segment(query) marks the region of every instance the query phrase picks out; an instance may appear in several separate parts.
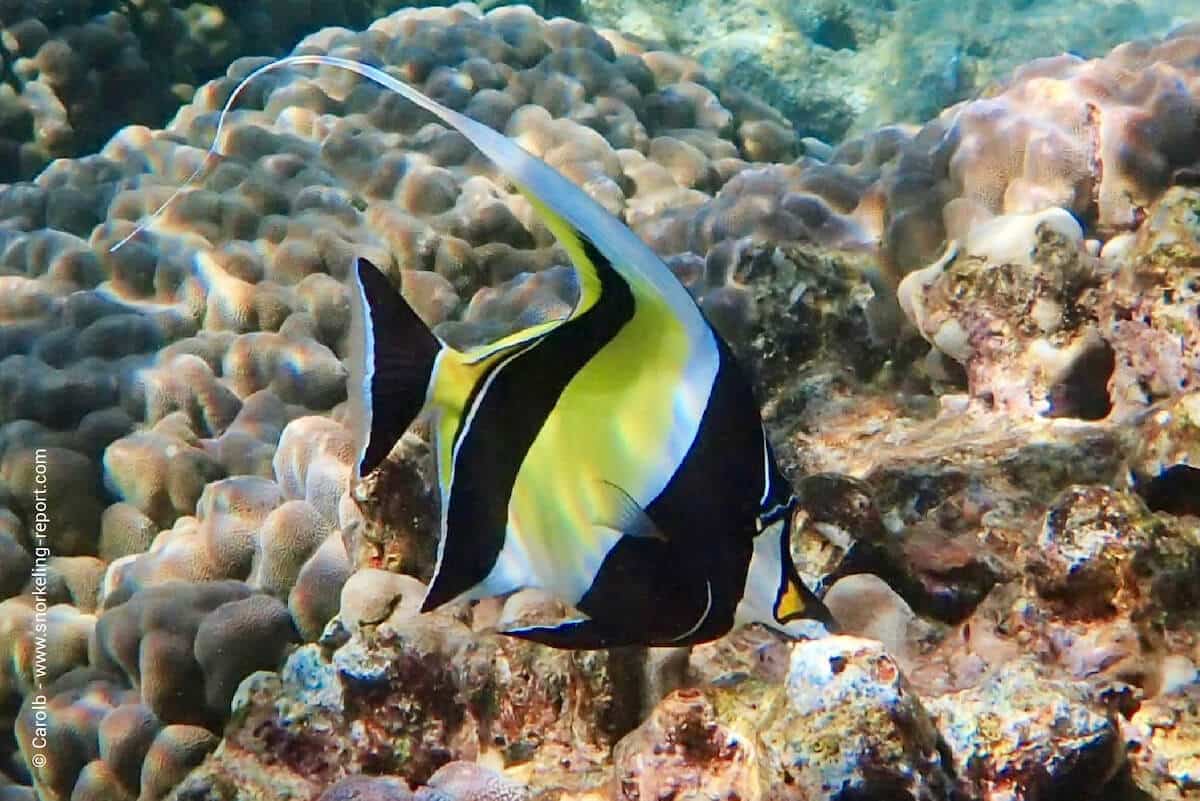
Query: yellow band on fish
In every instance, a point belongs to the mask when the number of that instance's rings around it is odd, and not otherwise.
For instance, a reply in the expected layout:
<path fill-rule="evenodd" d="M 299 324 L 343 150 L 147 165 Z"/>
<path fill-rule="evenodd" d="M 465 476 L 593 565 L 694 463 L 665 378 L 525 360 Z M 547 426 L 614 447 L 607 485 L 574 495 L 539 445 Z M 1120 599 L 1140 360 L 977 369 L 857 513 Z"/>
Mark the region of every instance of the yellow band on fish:
<path fill-rule="evenodd" d="M 779 622 L 784 623 L 805 616 L 807 601 L 805 595 L 793 581 L 787 581 L 783 591 L 776 600 L 774 615 Z"/>

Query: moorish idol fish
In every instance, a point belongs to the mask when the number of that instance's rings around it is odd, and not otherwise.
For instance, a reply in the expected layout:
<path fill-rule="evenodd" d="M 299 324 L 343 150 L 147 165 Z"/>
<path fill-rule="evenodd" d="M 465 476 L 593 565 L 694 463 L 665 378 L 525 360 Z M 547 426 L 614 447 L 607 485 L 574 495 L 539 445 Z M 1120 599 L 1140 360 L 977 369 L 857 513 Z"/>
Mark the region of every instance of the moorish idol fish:
<path fill-rule="evenodd" d="M 571 312 L 470 350 L 454 350 L 432 333 L 375 265 L 360 257 L 351 275 L 355 293 L 351 397 L 364 434 L 357 466 L 359 478 L 376 469 L 418 414 L 430 411 L 441 500 L 441 533 L 436 568 L 421 611 L 455 601 L 501 595 L 523 588 L 541 588 L 575 607 L 586 616 L 554 625 L 508 629 L 506 634 L 562 648 L 693 644 L 718 638 L 740 624 L 757 622 L 793 636 L 812 630 L 798 623 L 803 617 L 834 625 L 829 611 L 799 578 L 788 549 L 795 496 L 776 464 L 749 381 L 682 283 L 638 237 L 568 180 L 505 136 L 439 103 L 374 67 L 340 58 L 304 54 L 269 63 L 247 76 L 224 106 L 227 112 L 243 87 L 266 70 L 305 64 L 348 69 L 412 101 L 464 135 L 513 182 L 566 252 L 578 275 L 579 297 Z"/>

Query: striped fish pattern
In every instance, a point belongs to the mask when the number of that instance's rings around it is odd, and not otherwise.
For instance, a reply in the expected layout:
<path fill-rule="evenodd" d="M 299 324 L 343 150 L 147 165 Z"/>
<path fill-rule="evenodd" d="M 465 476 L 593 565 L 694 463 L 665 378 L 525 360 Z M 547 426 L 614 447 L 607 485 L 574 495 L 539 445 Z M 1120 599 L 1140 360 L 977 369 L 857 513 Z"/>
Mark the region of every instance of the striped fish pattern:
<path fill-rule="evenodd" d="M 712 640 L 747 622 L 759 622 L 787 634 L 812 631 L 796 624 L 802 617 L 833 625 L 826 607 L 799 579 L 788 550 L 793 493 L 776 465 L 747 376 L 687 291 L 660 259 L 625 226 L 554 170 L 501 134 L 432 100 L 381 70 L 351 60 L 311 55 L 280 59 L 250 74 L 229 99 L 227 110 L 245 85 L 267 70 L 306 64 L 350 70 L 409 99 L 464 135 L 516 185 L 563 247 L 578 274 L 579 299 L 567 317 L 543 322 L 482 347 L 456 351 L 434 336 L 375 265 L 360 257 L 352 276 L 355 291 L 351 398 L 363 431 L 357 474 L 365 475 L 377 467 L 419 413 L 431 414 L 441 501 L 441 535 L 435 572 L 422 606 L 424 612 L 452 601 L 501 595 L 523 588 L 541 588 L 577 608 L 584 616 L 555 625 L 511 629 L 504 633 L 562 648 L 692 644 Z"/>

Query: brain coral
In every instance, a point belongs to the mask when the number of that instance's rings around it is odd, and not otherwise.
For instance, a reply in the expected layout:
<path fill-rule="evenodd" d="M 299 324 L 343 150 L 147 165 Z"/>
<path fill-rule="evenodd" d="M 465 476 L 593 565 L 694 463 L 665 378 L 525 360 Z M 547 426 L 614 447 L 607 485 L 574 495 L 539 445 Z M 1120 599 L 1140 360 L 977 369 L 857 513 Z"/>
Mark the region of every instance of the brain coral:
<path fill-rule="evenodd" d="M 15 727 L 17 740 L 23 752 L 29 757 L 35 753 L 35 739 L 44 736 L 44 749 L 49 752 L 42 767 L 34 771 L 35 787 L 43 798 L 68 800 L 78 779 L 89 763 L 100 758 L 99 730 L 105 717 L 125 704 L 137 703 L 137 694 L 115 678 L 84 668 L 65 675 L 49 686 L 44 708 L 28 701 L 22 708 Z"/>
<path fill-rule="evenodd" d="M 46 754 L 46 761 L 34 764 L 34 785 L 47 800 L 83 797 L 98 799 L 159 799 L 216 745 L 215 729 L 225 720 L 237 684 L 254 670 L 275 667 L 296 636 L 292 618 L 282 603 L 233 581 L 201 584 L 169 584 L 145 590 L 96 618 L 87 614 L 82 625 L 70 617 L 79 613 L 65 603 L 49 609 L 52 660 L 46 677 L 34 681 L 31 614 L 13 614 L 13 604 L 24 604 L 27 595 L 0 603 L 1 645 L 17 659 L 5 666 L 3 691 L 6 698 L 26 696 L 16 720 L 17 741 L 26 758 L 35 753 Z M 33 737 L 44 734 L 51 747 L 38 746 Z"/>

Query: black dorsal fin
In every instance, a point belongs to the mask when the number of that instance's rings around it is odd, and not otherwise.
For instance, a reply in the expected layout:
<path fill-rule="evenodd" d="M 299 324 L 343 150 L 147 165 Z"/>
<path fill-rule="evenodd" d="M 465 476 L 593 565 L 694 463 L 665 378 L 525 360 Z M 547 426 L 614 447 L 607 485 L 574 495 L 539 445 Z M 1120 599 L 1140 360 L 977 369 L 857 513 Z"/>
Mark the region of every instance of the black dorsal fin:
<path fill-rule="evenodd" d="M 355 320 L 351 333 L 352 354 L 350 396 L 363 407 L 354 411 L 362 425 L 358 474 L 362 476 L 376 469 L 424 406 L 436 358 L 442 347 L 440 342 L 379 269 L 362 257 L 356 259 L 354 283 L 359 296 L 352 299 Z"/>

